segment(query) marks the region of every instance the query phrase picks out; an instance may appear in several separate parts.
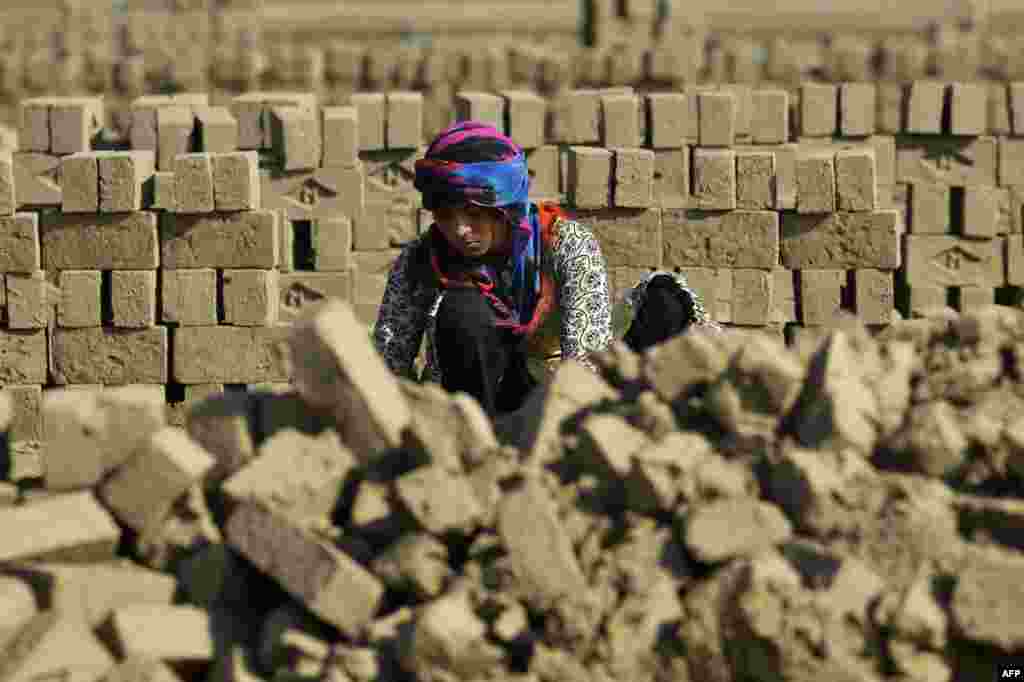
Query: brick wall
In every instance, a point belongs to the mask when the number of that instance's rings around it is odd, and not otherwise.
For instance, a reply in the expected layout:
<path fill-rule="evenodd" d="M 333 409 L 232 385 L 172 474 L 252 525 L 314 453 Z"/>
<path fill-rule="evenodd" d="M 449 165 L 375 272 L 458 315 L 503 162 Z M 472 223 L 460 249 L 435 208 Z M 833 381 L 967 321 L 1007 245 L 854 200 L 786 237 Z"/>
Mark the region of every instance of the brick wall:
<path fill-rule="evenodd" d="M 400 248 L 430 224 L 411 183 L 413 162 L 424 150 L 425 98 L 417 92 L 361 93 L 345 106 L 324 106 L 309 93 L 253 92 L 214 107 L 205 95 L 142 97 L 132 102 L 130 136 L 120 149 L 94 149 L 106 108 L 101 98 L 42 98 L 23 101 L 18 150 L 0 151 L 0 383 L 17 398 L 16 440 L 37 441 L 44 433 L 38 410 L 43 389 L 55 386 L 143 384 L 164 392 L 175 420 L 192 400 L 213 391 L 287 382 L 288 372 L 277 341 L 305 304 L 333 295 L 351 303 L 365 324 L 374 322 L 389 269 Z M 1024 246 L 1021 235 L 1024 170 L 1024 87 L 918 82 L 896 85 L 806 83 L 796 91 L 731 84 L 640 95 L 629 88 L 571 90 L 551 99 L 517 91 L 456 93 L 454 116 L 494 121 L 527 149 L 534 198 L 558 199 L 593 229 L 602 246 L 616 296 L 650 268 L 678 268 L 703 294 L 715 319 L 732 326 L 758 327 L 791 340 L 820 328 L 845 309 L 874 327 L 933 305 L 1014 302 L 1024 281 Z"/>

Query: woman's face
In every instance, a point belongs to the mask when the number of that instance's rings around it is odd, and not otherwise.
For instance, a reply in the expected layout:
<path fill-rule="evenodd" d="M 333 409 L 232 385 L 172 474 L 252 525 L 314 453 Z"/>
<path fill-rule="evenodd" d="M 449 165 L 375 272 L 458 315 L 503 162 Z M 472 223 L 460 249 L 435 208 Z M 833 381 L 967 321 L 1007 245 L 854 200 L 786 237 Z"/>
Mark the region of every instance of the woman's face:
<path fill-rule="evenodd" d="M 438 227 L 451 246 L 465 256 L 482 256 L 503 245 L 507 232 L 506 222 L 498 211 L 473 205 L 457 207 L 442 207 L 433 211 L 434 219 Z"/>

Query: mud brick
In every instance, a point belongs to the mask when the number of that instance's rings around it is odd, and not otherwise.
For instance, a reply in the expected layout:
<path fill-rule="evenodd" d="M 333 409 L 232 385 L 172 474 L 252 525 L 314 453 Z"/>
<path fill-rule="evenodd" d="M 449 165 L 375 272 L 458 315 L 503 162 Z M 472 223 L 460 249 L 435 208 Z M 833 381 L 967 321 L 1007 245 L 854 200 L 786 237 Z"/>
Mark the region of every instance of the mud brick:
<path fill-rule="evenodd" d="M 503 98 L 497 95 L 485 92 L 467 90 L 463 90 L 456 93 L 454 97 L 454 113 L 456 121 L 474 120 L 494 126 L 500 132 L 504 133 L 504 114 L 505 102 Z"/>
<path fill-rule="evenodd" d="M 0 618 L 0 646 L 6 650 L 13 639 L 39 612 L 34 593 L 26 582 L 18 578 L 10 576 L 2 576 L 0 580 L 0 613 L 4 614 Z M 2 506 L 14 506 L 19 495 L 15 486 L 13 493 L 11 503 Z"/>
<path fill-rule="evenodd" d="M 856 269 L 854 273 L 855 288 L 854 299 L 857 317 L 866 325 L 889 324 L 892 320 L 892 315 L 895 305 L 893 272 L 875 269 Z"/>
<path fill-rule="evenodd" d="M 636 148 L 618 148 L 613 150 L 615 163 L 614 206 L 628 208 L 646 208 L 652 204 L 654 165 L 654 151 Z"/>
<path fill-rule="evenodd" d="M 1011 115 L 1011 126 L 1013 135 L 1019 137 L 1024 137 L 1024 82 L 1011 82 L 1009 85 L 1009 103 Z"/>
<path fill-rule="evenodd" d="M 106 213 L 138 211 L 144 208 L 144 185 L 153 176 L 155 168 L 155 157 L 152 151 L 127 151 L 125 152 L 95 152 L 98 162 L 99 188 L 99 210 Z"/>
<path fill-rule="evenodd" d="M 161 321 L 186 326 L 217 325 L 217 275 L 215 270 L 211 268 L 162 270 Z"/>
<path fill-rule="evenodd" d="M 971 83 L 959 82 L 950 84 L 949 88 L 950 118 L 950 133 L 955 136 L 972 136 L 985 135 L 988 128 L 988 86 L 984 83 Z"/>
<path fill-rule="evenodd" d="M 654 163 L 653 200 L 654 204 L 661 208 L 690 208 L 690 151 L 688 147 L 680 149 L 660 149 L 654 151 Z"/>
<path fill-rule="evenodd" d="M 175 205 L 175 175 L 173 171 L 153 172 L 152 193 L 152 199 L 149 205 L 144 204 L 143 208 L 149 210 L 174 211 Z"/>
<path fill-rule="evenodd" d="M 692 163 L 693 187 L 692 195 L 694 207 L 705 210 L 731 210 L 736 208 L 736 152 L 731 149 L 711 149 L 694 147 Z"/>
<path fill-rule="evenodd" d="M 838 199 L 837 206 L 840 211 L 868 211 L 878 208 L 877 184 L 875 153 L 872 147 L 860 149 L 837 150 L 835 157 L 836 190 Z"/>
<path fill-rule="evenodd" d="M 1012 132 L 1008 84 L 1004 82 L 991 82 L 987 84 L 986 102 L 987 108 L 986 117 L 988 134 L 999 136 L 1007 136 Z"/>
<path fill-rule="evenodd" d="M 20 106 L 19 149 L 23 151 L 46 152 L 51 152 L 50 113 L 51 105 L 56 98 L 48 97 L 25 99 Z"/>
<path fill-rule="evenodd" d="M 788 91 L 780 89 L 755 89 L 752 93 L 751 137 L 753 144 L 780 144 L 788 141 L 790 128 L 789 115 L 790 104 Z"/>
<path fill-rule="evenodd" d="M 750 85 L 744 83 L 734 82 L 732 83 L 723 83 L 718 86 L 718 90 L 733 95 L 735 103 L 735 112 L 736 112 L 734 129 L 735 133 L 735 139 L 749 141 L 752 132 L 753 110 L 753 91 Z"/>
<path fill-rule="evenodd" d="M 1003 186 L 1011 186 L 1024 185 L 1024 139 L 1000 137 L 998 141 L 998 185 Z"/>
<path fill-rule="evenodd" d="M 659 209 L 615 209 L 585 214 L 585 219 L 591 227 L 609 267 L 631 266 L 638 267 L 658 266 L 661 261 L 662 243 Z"/>
<path fill-rule="evenodd" d="M 158 149 L 158 136 L 157 113 L 158 109 L 170 103 L 169 99 L 164 96 L 141 96 L 131 101 L 130 108 L 130 123 L 129 136 L 132 150 L 147 150 L 156 153 Z"/>
<path fill-rule="evenodd" d="M 841 299 L 842 289 L 846 281 L 846 275 L 843 270 L 823 269 L 805 269 L 800 272 L 800 292 L 802 315 L 802 323 L 806 326 L 818 326 L 830 324 L 841 309 Z"/>
<path fill-rule="evenodd" d="M 19 331 L 15 330 L 0 330 L 0 355 L 4 360 L 0 365 L 0 384 L 43 384 L 47 382 L 47 349 L 46 332 L 42 330 Z"/>
<path fill-rule="evenodd" d="M 687 116 L 688 112 L 686 95 L 680 93 L 659 92 L 646 94 L 647 104 L 647 115 L 649 119 L 649 146 L 657 150 L 666 149 L 680 149 L 684 147 L 687 130 Z"/>
<path fill-rule="evenodd" d="M 499 95 L 503 100 L 503 107 L 508 123 L 508 136 L 513 139 L 525 150 L 533 150 L 545 145 L 546 120 L 548 107 L 546 100 L 535 93 L 528 90 L 500 90 Z"/>
<path fill-rule="evenodd" d="M 10 418 L 8 434 L 11 442 L 41 441 L 43 436 L 41 410 L 42 400 L 42 386 L 36 385 L 16 385 L 7 383 L 0 389 L 0 393 L 9 399 L 12 413 Z M 11 470 L 9 480 L 17 480 L 21 472 L 17 471 L 17 462 L 13 462 Z"/>
<path fill-rule="evenodd" d="M 10 655 L 5 656 L 5 678 L 13 682 L 61 677 L 78 682 L 93 682 L 103 678 L 107 671 L 115 664 L 115 660 L 108 650 L 96 637 L 87 625 L 73 615 L 46 609 L 26 623 L 11 645 Z"/>
<path fill-rule="evenodd" d="M 875 135 L 868 138 L 867 142 L 875 149 L 876 174 L 878 185 L 884 187 L 896 184 L 896 146 L 894 137 L 885 135 Z"/>
<path fill-rule="evenodd" d="M 353 229 L 352 222 L 347 216 L 340 215 L 332 217 L 324 216 L 313 219 L 312 224 L 312 235 L 313 249 L 315 253 L 315 270 L 327 272 L 348 271 L 354 261 L 352 256 L 353 238 Z"/>
<path fill-rule="evenodd" d="M 796 308 L 797 296 L 793 272 L 784 268 L 778 267 L 772 271 L 773 283 L 773 309 L 769 323 L 783 324 L 797 321 Z"/>
<path fill-rule="evenodd" d="M 229 517 L 226 532 L 230 545 L 239 553 L 278 582 L 282 588 L 325 622 L 350 635 L 354 635 L 373 620 L 384 594 L 384 587 L 376 577 L 330 543 L 320 539 L 284 514 L 259 503 L 249 501 L 239 506 Z"/>
<path fill-rule="evenodd" d="M 171 371 L 175 381 L 186 384 L 217 383 L 251 383 L 289 380 L 286 369 L 274 346 L 281 341 L 281 330 L 271 327 L 208 326 L 204 327 L 182 327 L 174 333 L 174 364 Z"/>
<path fill-rule="evenodd" d="M 1024 285 L 1024 237 L 1018 234 L 1010 235 L 1005 238 L 1005 253 L 1007 284 L 1011 286 L 1020 286 Z"/>
<path fill-rule="evenodd" d="M 940 183 L 920 182 L 910 183 L 911 208 L 910 213 L 910 232 L 917 234 L 948 234 L 951 230 L 951 192 L 949 186 Z"/>
<path fill-rule="evenodd" d="M 770 320 L 774 305 L 773 295 L 774 291 L 774 276 L 770 270 L 743 268 L 733 269 L 733 312 L 732 319 L 734 324 L 749 325 L 760 325 L 767 324 Z"/>
<path fill-rule="evenodd" d="M 570 147 L 569 152 L 568 193 L 570 203 L 576 208 L 585 209 L 605 208 L 609 206 L 611 190 L 612 152 L 606 149 L 587 147 Z"/>
<path fill-rule="evenodd" d="M 948 299 L 946 287 L 910 286 L 908 290 L 908 301 L 910 317 L 927 316 L 937 309 L 946 308 Z"/>
<path fill-rule="evenodd" d="M 50 317 L 50 309 L 47 290 L 48 286 L 43 270 L 28 274 L 6 274 L 5 279 L 7 306 L 8 327 L 13 330 L 45 329 Z"/>
<path fill-rule="evenodd" d="M 198 151 L 208 153 L 225 153 L 234 152 L 238 150 L 239 128 L 238 123 L 227 107 L 223 106 L 196 107 L 195 114 L 199 143 Z"/>
<path fill-rule="evenodd" d="M 897 148 L 897 170 L 896 181 L 909 183 L 917 181 L 941 182 L 953 187 L 964 187 L 972 185 L 986 185 L 993 186 L 997 184 L 997 141 L 990 136 L 965 139 L 947 138 L 930 140 L 925 142 L 901 141 Z"/>
<path fill-rule="evenodd" d="M 269 108 L 276 106 L 291 106 L 313 111 L 317 109 L 317 95 L 309 93 L 270 92 L 249 92 L 232 99 L 229 108 L 239 124 L 238 143 L 238 150 L 270 149 L 272 145 Z"/>
<path fill-rule="evenodd" d="M 322 108 L 323 157 L 321 165 L 326 166 L 342 165 L 346 166 L 356 164 L 359 160 L 359 146 L 360 142 L 359 123 L 356 106 L 335 106 Z"/>
<path fill-rule="evenodd" d="M 400 254 L 400 249 L 391 249 L 372 251 L 357 251 L 353 252 L 354 265 L 352 269 L 354 286 L 353 293 L 353 300 L 360 303 L 379 303 L 382 298 L 391 267 Z"/>
<path fill-rule="evenodd" d="M 157 156 L 157 170 L 170 170 L 175 169 L 174 160 L 177 155 L 189 153 L 194 125 L 194 115 L 189 107 L 173 105 L 160 107 L 157 111 L 157 133 L 158 137 Z"/>
<path fill-rule="evenodd" d="M 120 537 L 120 529 L 114 519 L 100 504 L 89 490 L 50 497 L 24 506 L 0 509 L 0 520 L 8 531 L 0 548 L 0 561 L 48 561 L 81 562 L 112 560 Z"/>
<path fill-rule="evenodd" d="M 1006 275 L 1004 268 L 1004 247 L 1002 239 L 978 240 L 960 238 L 952 236 L 914 235 L 905 235 L 905 270 L 908 285 L 912 287 L 952 287 L 957 286 L 1000 287 L 1005 283 Z"/>
<path fill-rule="evenodd" d="M 92 135 L 106 122 L 102 99 L 98 97 L 64 97 L 53 100 L 50 111 L 50 153 L 61 155 L 86 152 L 90 151 Z"/>
<path fill-rule="evenodd" d="M 917 80 L 910 84 L 908 96 L 907 111 L 907 117 L 905 131 L 912 134 L 933 134 L 937 135 L 943 132 L 942 123 L 944 108 L 946 84 L 938 81 L 924 80 Z"/>
<path fill-rule="evenodd" d="M 114 327 L 133 329 L 151 327 L 156 324 L 157 295 L 156 290 L 156 270 L 119 270 L 111 273 L 112 319 Z"/>
<path fill-rule="evenodd" d="M 32 212 L 25 212 L 7 216 L 0 216 L 0 273 L 9 272 L 22 273 L 33 272 L 40 269 L 41 258 L 38 213 Z"/>
<path fill-rule="evenodd" d="M 161 218 L 160 232 L 161 244 L 161 263 L 164 268 L 251 268 L 272 269 L 277 265 L 278 257 L 277 213 L 267 210 L 222 214 L 196 215 L 164 214 Z"/>
<path fill-rule="evenodd" d="M 737 103 L 733 93 L 721 91 L 705 91 L 698 93 L 699 143 L 700 147 L 728 147 L 734 143 L 736 135 Z"/>
<path fill-rule="evenodd" d="M 1000 211 L 1000 195 L 999 188 L 976 185 L 965 188 L 963 200 L 963 235 L 974 237 L 994 237 L 999 233 Z"/>
<path fill-rule="evenodd" d="M 838 116 L 838 88 L 835 84 L 812 83 L 803 83 L 800 87 L 800 127 L 801 135 L 807 137 L 830 137 L 835 135 Z"/>
<path fill-rule="evenodd" d="M 877 92 L 875 84 L 866 82 L 844 82 L 839 85 L 840 127 L 840 134 L 845 137 L 862 137 L 874 135 L 876 128 L 877 104 L 876 100 Z"/>
<path fill-rule="evenodd" d="M 61 210 L 66 213 L 93 213 L 99 211 L 99 169 L 97 156 L 91 153 L 80 153 L 66 156 L 61 159 L 60 165 L 61 185 L 62 193 Z"/>
<path fill-rule="evenodd" d="M 600 105 L 601 92 L 593 89 L 576 89 L 565 92 L 558 101 L 556 113 L 559 117 L 559 123 L 560 133 L 557 137 L 560 142 L 576 145 L 596 144 L 600 142 L 600 122 L 601 118 Z"/>
<path fill-rule="evenodd" d="M 278 297 L 277 284 L 277 271 L 271 270 L 224 270 L 223 277 L 224 323 L 238 326 L 271 326 L 276 322 Z"/>
<path fill-rule="evenodd" d="M 179 154 L 174 160 L 175 193 L 174 212 L 184 214 L 212 213 L 215 208 L 212 154 L 204 153 Z"/>
<path fill-rule="evenodd" d="M 55 384 L 91 384 L 118 385 L 139 383 L 146 384 L 161 384 L 167 382 L 167 328 L 157 327 L 135 330 L 118 330 L 92 327 L 76 329 L 57 329 L 53 335 L 53 369 Z"/>
<path fill-rule="evenodd" d="M 716 267 L 774 269 L 779 263 L 779 214 L 774 211 L 748 211 L 738 210 L 724 213 L 693 210 L 666 210 L 661 214 L 666 267 Z"/>
<path fill-rule="evenodd" d="M 385 150 L 386 109 L 386 99 L 384 93 L 354 93 L 350 98 L 350 105 L 356 109 L 357 115 L 359 139 L 359 151 Z"/>
<path fill-rule="evenodd" d="M 388 92 L 386 96 L 387 117 L 386 134 L 386 145 L 388 149 L 412 149 L 419 148 L 423 143 L 423 94 L 418 92 Z"/>
<path fill-rule="evenodd" d="M 781 264 L 788 269 L 812 269 L 873 268 L 894 270 L 900 267 L 899 235 L 902 231 L 899 211 L 893 210 L 878 210 L 873 212 L 841 213 L 818 215 L 782 214 L 781 237 Z"/>
<path fill-rule="evenodd" d="M 212 168 L 213 197 L 215 210 L 219 212 L 257 210 L 261 208 L 261 181 L 259 175 L 259 160 L 257 151 L 237 151 L 211 155 Z"/>
<path fill-rule="evenodd" d="M 769 151 L 756 151 L 736 150 L 737 196 L 737 208 L 748 210 L 764 210 L 773 209 L 776 204 L 774 192 L 775 166 L 775 155 Z"/>
<path fill-rule="evenodd" d="M 775 156 L 775 188 L 776 210 L 791 210 L 796 208 L 797 196 L 796 171 L 796 162 L 798 145 L 794 144 L 783 144 L 769 148 Z"/>
<path fill-rule="evenodd" d="M 145 603 L 121 606 L 113 610 L 109 622 L 112 638 L 125 661 L 161 661 L 169 664 L 210 663 L 215 656 L 214 622 L 210 612 L 195 606 Z M 166 636 L 166 632 L 175 632 L 176 636 L 172 638 Z M 178 679 L 172 673 L 170 679 Z"/>
<path fill-rule="evenodd" d="M 530 177 L 530 198 L 556 198 L 560 196 L 561 176 L 559 147 L 552 145 L 547 145 L 526 151 L 527 161 Z"/>
<path fill-rule="evenodd" d="M 1022 232 L 1022 219 L 1024 219 L 1024 187 L 1020 186 L 996 188 L 998 205 L 997 216 L 997 234 L 1010 234 Z"/>
<path fill-rule="evenodd" d="M 279 278 L 279 315 L 281 323 L 292 323 L 306 311 L 308 306 L 328 298 L 336 298 L 349 302 L 352 298 L 352 270 L 343 272 L 310 272 L 280 273 Z"/>
<path fill-rule="evenodd" d="M 605 95 L 600 98 L 601 116 L 601 128 L 602 146 L 609 148 L 617 148 L 621 147 L 632 148 L 641 146 L 640 101 L 634 94 L 625 95 Z"/>
<path fill-rule="evenodd" d="M 15 181 L 15 164 L 13 151 L 9 149 L 0 149 L 0 216 L 12 216 L 18 206 L 18 202 Z"/>
<path fill-rule="evenodd" d="M 168 517 L 175 502 L 204 477 L 214 467 L 214 459 L 206 450 L 189 438 L 185 430 L 175 427 L 166 427 L 157 431 L 141 443 L 133 455 L 113 472 L 99 487 L 99 495 L 118 520 L 144 537 L 151 537 Z"/>
<path fill-rule="evenodd" d="M 810 148 L 802 148 L 798 153 L 796 161 L 797 212 L 803 214 L 818 214 L 836 211 L 836 191 L 835 152 Z"/>
<path fill-rule="evenodd" d="M 271 146 L 284 171 L 311 170 L 318 168 L 322 158 L 322 143 L 320 135 L 320 125 L 315 112 L 303 108 L 288 106 L 275 106 L 270 108 Z"/>
<path fill-rule="evenodd" d="M 973 311 L 985 306 L 990 306 L 995 304 L 995 289 L 991 288 L 973 287 L 961 287 L 958 289 L 959 301 L 958 311 L 964 313 Z"/>

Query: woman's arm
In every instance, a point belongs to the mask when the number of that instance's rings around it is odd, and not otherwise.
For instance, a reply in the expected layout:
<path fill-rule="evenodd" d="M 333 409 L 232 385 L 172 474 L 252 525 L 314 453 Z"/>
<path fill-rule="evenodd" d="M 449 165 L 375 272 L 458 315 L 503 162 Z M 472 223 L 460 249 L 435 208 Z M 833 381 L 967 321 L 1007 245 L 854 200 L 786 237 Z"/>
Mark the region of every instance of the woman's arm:
<path fill-rule="evenodd" d="M 599 243 L 590 230 L 576 221 L 566 221 L 561 224 L 554 262 L 555 276 L 558 287 L 562 316 L 561 339 L 562 359 L 576 359 L 595 372 L 600 371 L 587 356 L 607 349 L 612 342 L 611 307 L 607 268 Z"/>
<path fill-rule="evenodd" d="M 404 247 L 391 269 L 373 335 L 373 344 L 391 371 L 400 377 L 417 380 L 413 373 L 413 366 L 423 338 L 428 316 L 427 304 L 416 297 L 412 267 L 414 251 L 418 242 L 414 241 Z"/>

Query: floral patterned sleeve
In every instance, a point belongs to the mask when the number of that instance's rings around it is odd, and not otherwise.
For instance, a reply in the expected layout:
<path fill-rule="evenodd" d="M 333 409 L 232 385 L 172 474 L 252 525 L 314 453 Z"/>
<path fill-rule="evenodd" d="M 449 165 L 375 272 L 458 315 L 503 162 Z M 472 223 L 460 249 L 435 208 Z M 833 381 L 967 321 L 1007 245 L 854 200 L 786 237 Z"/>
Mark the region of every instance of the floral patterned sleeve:
<path fill-rule="evenodd" d="M 566 221 L 560 227 L 559 240 L 554 257 L 555 278 L 558 285 L 562 312 L 561 345 L 563 359 L 574 358 L 595 372 L 600 371 L 587 356 L 607 349 L 612 342 L 612 315 L 607 268 L 599 243 L 590 230 L 576 221 Z"/>
<path fill-rule="evenodd" d="M 424 300 L 422 295 L 417 295 L 410 267 L 416 240 L 404 248 L 392 266 L 373 333 L 373 344 L 391 371 L 401 377 L 415 380 L 413 365 L 420 348 L 428 319 L 429 302 Z"/>

